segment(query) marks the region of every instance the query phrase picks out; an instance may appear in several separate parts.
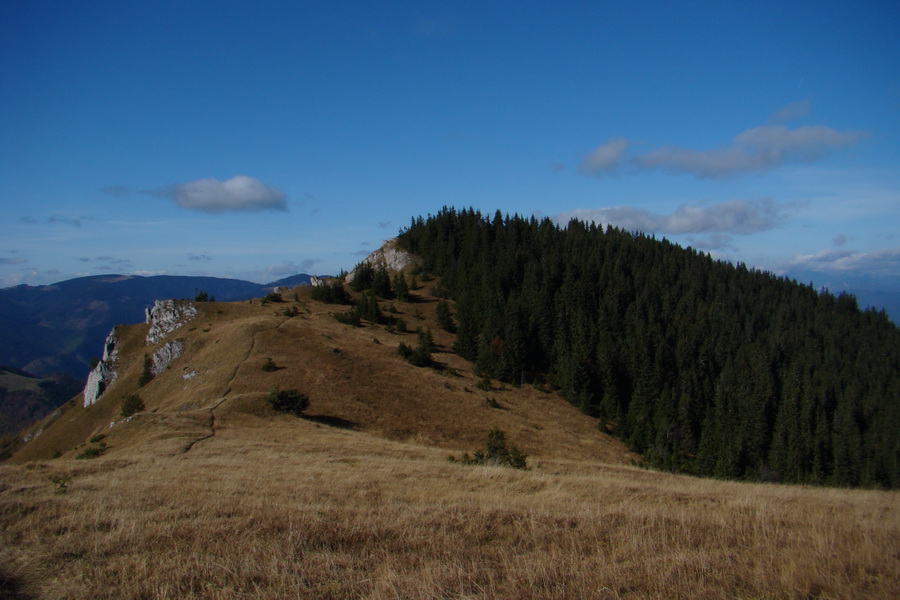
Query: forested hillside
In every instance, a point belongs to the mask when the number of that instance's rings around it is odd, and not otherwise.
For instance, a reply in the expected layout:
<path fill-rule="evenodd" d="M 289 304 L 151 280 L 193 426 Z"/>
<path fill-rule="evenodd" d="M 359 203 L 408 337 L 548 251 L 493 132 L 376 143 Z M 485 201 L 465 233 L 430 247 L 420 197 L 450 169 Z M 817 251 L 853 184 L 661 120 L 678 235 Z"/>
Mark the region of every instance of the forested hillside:
<path fill-rule="evenodd" d="M 456 301 L 457 352 L 477 365 L 484 375 L 516 384 L 546 378 L 564 397 L 598 419 L 656 468 L 709 476 L 848 486 L 900 487 L 900 331 L 881 311 L 860 311 L 852 294 L 834 296 L 771 274 L 717 261 L 704 254 L 641 234 L 574 221 L 562 229 L 547 219 L 504 217 L 499 212 L 491 219 L 476 211 L 444 208 L 438 215 L 415 219 L 399 238 L 399 245 L 425 259 L 425 268 L 441 276 L 447 295 Z"/>

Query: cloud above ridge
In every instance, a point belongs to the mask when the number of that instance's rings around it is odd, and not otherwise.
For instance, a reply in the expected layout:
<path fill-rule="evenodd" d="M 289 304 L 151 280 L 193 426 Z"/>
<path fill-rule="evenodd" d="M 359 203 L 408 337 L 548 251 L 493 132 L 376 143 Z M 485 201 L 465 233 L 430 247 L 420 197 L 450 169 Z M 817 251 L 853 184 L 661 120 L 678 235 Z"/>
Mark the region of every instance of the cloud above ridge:
<path fill-rule="evenodd" d="M 736 199 L 707 206 L 695 205 L 680 205 L 672 214 L 660 214 L 636 207 L 620 206 L 591 209 L 579 209 L 558 215 L 553 219 L 564 227 L 572 218 L 604 226 L 611 225 L 631 231 L 641 231 L 647 233 L 681 234 L 720 233 L 749 234 L 774 228 L 784 219 L 784 211 L 770 198 L 752 200 Z"/>
<path fill-rule="evenodd" d="M 863 272 L 894 276 L 900 272 L 900 247 L 876 250 L 871 252 L 857 252 L 846 249 L 825 249 L 814 254 L 804 255 L 797 255 L 786 265 L 791 269 L 799 269 L 824 272 L 849 272 L 858 273 Z"/>
<path fill-rule="evenodd" d="M 790 104 L 775 112 L 770 123 L 748 129 L 736 135 L 728 145 L 708 150 L 696 150 L 679 146 L 665 146 L 629 157 L 625 155 L 636 142 L 623 138 L 615 138 L 601 145 L 583 158 L 578 171 L 584 174 L 601 176 L 617 172 L 625 165 L 644 171 L 659 170 L 674 173 L 687 173 L 699 178 L 722 179 L 749 173 L 762 172 L 793 163 L 807 163 L 817 161 L 854 144 L 869 134 L 862 131 L 839 131 L 823 125 L 805 126 L 790 129 L 784 122 L 807 115 L 811 104 L 807 101 Z"/>

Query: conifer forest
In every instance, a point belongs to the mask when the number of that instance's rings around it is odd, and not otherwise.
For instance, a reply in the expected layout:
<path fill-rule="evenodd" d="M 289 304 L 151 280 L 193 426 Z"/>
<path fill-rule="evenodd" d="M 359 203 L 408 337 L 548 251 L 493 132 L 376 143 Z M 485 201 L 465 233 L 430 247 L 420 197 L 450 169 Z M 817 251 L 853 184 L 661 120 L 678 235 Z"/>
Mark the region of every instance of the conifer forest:
<path fill-rule="evenodd" d="M 833 294 L 769 273 L 717 260 L 704 253 L 649 236 L 572 220 L 565 228 L 545 220 L 445 208 L 436 215 L 414 218 L 397 243 L 424 260 L 424 270 L 440 277 L 440 293 L 454 301 L 455 351 L 475 364 L 479 374 L 516 385 L 550 385 L 584 412 L 598 418 L 599 426 L 621 438 L 654 469 L 724 478 L 859 487 L 900 488 L 900 331 L 881 310 L 861 310 L 852 294 Z"/>

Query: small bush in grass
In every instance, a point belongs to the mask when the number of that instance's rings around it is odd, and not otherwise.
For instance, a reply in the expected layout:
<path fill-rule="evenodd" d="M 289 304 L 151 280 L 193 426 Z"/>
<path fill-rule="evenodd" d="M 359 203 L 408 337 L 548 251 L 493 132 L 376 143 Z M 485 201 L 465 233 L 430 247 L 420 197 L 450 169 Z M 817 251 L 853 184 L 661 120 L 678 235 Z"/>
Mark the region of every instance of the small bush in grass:
<path fill-rule="evenodd" d="M 105 434 L 98 434 L 90 438 L 89 442 L 92 443 L 98 443 L 104 439 L 106 437 Z"/>
<path fill-rule="evenodd" d="M 275 410 L 299 416 L 308 408 L 309 400 L 307 396 L 299 392 L 295 389 L 280 390 L 277 386 L 270 391 L 267 398 L 272 408 Z"/>
<path fill-rule="evenodd" d="M 273 372 L 278 370 L 279 368 L 273 360 L 269 356 L 264 363 L 261 368 L 263 372 Z"/>
<path fill-rule="evenodd" d="M 86 449 L 75 457 L 76 460 L 92 459 L 101 456 L 105 451 L 107 447 L 104 442 L 100 442 L 99 446 L 93 446 Z"/>
<path fill-rule="evenodd" d="M 341 323 L 356 327 L 361 327 L 361 317 L 358 310 L 355 308 L 348 311 L 340 313 L 336 313 L 333 315 L 336 320 Z"/>
<path fill-rule="evenodd" d="M 470 465 L 484 465 L 503 466 L 518 469 L 527 469 L 527 456 L 514 447 L 507 448 L 505 432 L 495 427 L 488 433 L 484 450 L 476 451 L 473 457 L 466 453 L 460 459 L 450 455 L 449 461 Z"/>
<path fill-rule="evenodd" d="M 419 333 L 419 342 L 415 349 L 401 341 L 398 347 L 398 353 L 403 357 L 411 364 L 418 367 L 427 367 L 433 365 L 432 353 L 434 345 L 430 330 L 423 332 L 420 328 Z"/>
<path fill-rule="evenodd" d="M 281 294 L 273 291 L 268 293 L 267 295 L 263 297 L 262 302 L 265 303 L 271 302 L 275 303 L 279 303 L 284 302 L 283 298 Z"/>
<path fill-rule="evenodd" d="M 67 483 L 71 480 L 71 476 L 67 477 L 60 477 L 50 476 L 49 479 L 55 486 L 55 494 L 65 494 L 67 491 Z"/>
<path fill-rule="evenodd" d="M 141 388 L 152 380 L 154 376 L 151 370 L 152 365 L 152 361 L 149 355 L 145 352 L 143 360 L 143 367 L 141 376 L 139 377 L 138 384 Z"/>
<path fill-rule="evenodd" d="M 135 414 L 144 410 L 145 408 L 143 401 L 137 394 L 132 394 L 123 398 L 120 414 L 121 418 L 127 418 Z M 93 438 L 90 442 L 94 442 Z"/>

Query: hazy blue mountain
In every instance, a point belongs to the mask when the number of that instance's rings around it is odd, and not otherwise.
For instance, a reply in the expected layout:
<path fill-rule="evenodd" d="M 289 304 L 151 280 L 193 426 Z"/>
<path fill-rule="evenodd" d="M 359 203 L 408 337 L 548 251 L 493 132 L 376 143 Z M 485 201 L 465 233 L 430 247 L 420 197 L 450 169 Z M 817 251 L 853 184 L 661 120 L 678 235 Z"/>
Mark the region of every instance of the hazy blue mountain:
<path fill-rule="evenodd" d="M 141 322 L 144 318 L 144 310 L 157 299 L 178 298 L 193 299 L 200 290 L 219 301 L 238 301 L 265 295 L 266 290 L 274 286 L 298 285 L 309 281 L 309 275 L 301 274 L 269 284 L 258 284 L 241 280 L 209 277 L 104 275 L 78 278 L 44 286 L 21 285 L 0 290 L 0 363 L 20 368 L 39 376 L 55 373 L 63 373 L 79 379 L 85 378 L 89 370 L 90 360 L 101 352 L 104 338 L 116 324 Z"/>
<path fill-rule="evenodd" d="M 888 317 L 895 323 L 900 324 L 900 275 L 876 277 L 851 272 L 842 274 L 827 273 L 809 270 L 788 272 L 787 276 L 801 283 L 811 283 L 818 289 L 826 289 L 835 294 L 845 291 L 851 293 L 856 297 L 860 309 L 872 307 L 878 310 L 884 309 Z"/>

